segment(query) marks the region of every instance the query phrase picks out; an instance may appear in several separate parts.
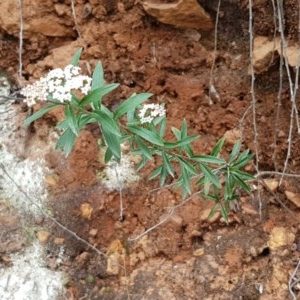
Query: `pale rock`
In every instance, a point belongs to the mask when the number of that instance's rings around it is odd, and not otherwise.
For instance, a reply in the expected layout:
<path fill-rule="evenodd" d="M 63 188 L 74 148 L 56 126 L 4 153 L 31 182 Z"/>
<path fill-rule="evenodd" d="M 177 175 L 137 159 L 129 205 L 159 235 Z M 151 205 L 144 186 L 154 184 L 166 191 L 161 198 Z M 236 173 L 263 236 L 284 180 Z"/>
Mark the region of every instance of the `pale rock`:
<path fill-rule="evenodd" d="M 65 243 L 65 239 L 63 238 L 55 238 L 53 241 L 54 244 L 57 245 L 63 245 Z"/>
<path fill-rule="evenodd" d="M 84 203 L 80 205 L 81 216 L 85 219 L 86 219 L 90 220 L 92 215 L 93 209 L 89 203 Z"/>
<path fill-rule="evenodd" d="M 172 25 L 178 28 L 186 28 L 202 30 L 212 30 L 214 27 L 214 25 L 211 18 L 200 5 L 196 0 L 180 0 L 175 3 L 153 3 L 149 1 L 144 1 L 143 6 L 144 10 L 150 15 L 155 18 L 162 23 Z"/>
<path fill-rule="evenodd" d="M 56 37 L 73 36 L 74 32 L 73 28 L 60 23 L 61 21 L 60 17 L 56 15 L 54 7 L 49 12 L 49 3 L 36 1 L 26 0 L 22 0 L 23 16 L 23 27 L 24 29 L 23 34 L 24 38 L 30 38 L 34 32 L 35 33 L 42 34 L 46 36 Z M 18 37 L 19 34 L 20 12 L 17 1 L 5 0 L 1 0 L 0 19 L 0 28 L 7 32 L 7 33 Z"/>
<path fill-rule="evenodd" d="M 300 195 L 289 191 L 285 191 L 285 196 L 286 194 L 287 199 L 297 206 L 299 209 L 300 205 Z"/>
<path fill-rule="evenodd" d="M 197 250 L 193 251 L 193 256 L 199 257 L 200 256 L 204 255 L 204 249 L 202 248 L 198 248 L 200 249 L 195 249 Z"/>
<path fill-rule="evenodd" d="M 256 36 L 254 40 L 253 61 L 254 72 L 257 74 L 263 73 L 263 72 L 267 71 L 272 64 L 274 59 L 280 55 L 282 55 L 287 58 L 288 64 L 292 67 L 299 65 L 299 47 L 291 42 L 287 42 L 287 46 L 285 48 L 282 53 L 281 47 L 280 38 L 278 37 L 274 39 L 270 39 L 265 36 Z"/>
<path fill-rule="evenodd" d="M 118 275 L 121 269 L 121 266 L 123 266 L 125 261 L 126 252 L 124 247 L 120 240 L 114 240 L 109 247 L 107 253 L 107 264 L 106 273 L 109 275 Z"/>
<path fill-rule="evenodd" d="M 268 244 L 271 250 L 275 250 L 278 248 L 286 246 L 292 245 L 295 239 L 295 234 L 289 231 L 290 230 L 283 227 L 274 227 L 271 232 Z"/>
<path fill-rule="evenodd" d="M 51 234 L 50 232 L 44 231 L 40 231 L 38 232 L 37 233 L 37 237 L 40 243 L 45 244 L 46 244 Z"/>
<path fill-rule="evenodd" d="M 98 229 L 94 228 L 92 228 L 89 232 L 89 236 L 94 237 L 96 237 L 98 233 Z"/>
<path fill-rule="evenodd" d="M 278 180 L 274 179 L 264 179 L 264 182 L 270 190 L 274 192 L 275 191 L 276 191 L 279 185 L 279 184 Z"/>
<path fill-rule="evenodd" d="M 228 144 L 233 145 L 239 140 L 241 139 L 241 131 L 239 129 L 235 128 L 234 129 L 228 130 L 226 131 L 224 135 L 225 139 Z"/>

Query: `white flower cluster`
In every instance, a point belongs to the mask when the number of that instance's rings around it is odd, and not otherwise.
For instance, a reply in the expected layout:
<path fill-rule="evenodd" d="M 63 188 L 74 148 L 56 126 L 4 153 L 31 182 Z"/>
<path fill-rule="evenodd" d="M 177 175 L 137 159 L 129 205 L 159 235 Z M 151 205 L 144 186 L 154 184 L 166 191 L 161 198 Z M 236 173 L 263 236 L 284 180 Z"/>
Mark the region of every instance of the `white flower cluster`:
<path fill-rule="evenodd" d="M 92 78 L 84 75 L 80 75 L 81 68 L 76 66 L 71 65 L 67 65 L 64 69 L 59 68 L 51 70 L 46 76 L 41 78 L 33 84 L 27 86 L 20 91 L 26 98 L 24 101 L 30 106 L 34 105 L 38 101 L 47 101 L 47 96 L 50 95 L 56 100 L 61 102 L 70 101 L 72 97 L 71 91 L 76 90 L 80 91 L 83 94 L 87 95 L 91 88 Z"/>
<path fill-rule="evenodd" d="M 139 111 L 138 115 L 142 124 L 147 123 L 151 123 L 152 121 L 155 117 L 164 116 L 166 115 L 166 111 L 164 107 L 164 104 L 155 104 L 151 103 L 153 104 L 145 104 L 141 110 Z"/>

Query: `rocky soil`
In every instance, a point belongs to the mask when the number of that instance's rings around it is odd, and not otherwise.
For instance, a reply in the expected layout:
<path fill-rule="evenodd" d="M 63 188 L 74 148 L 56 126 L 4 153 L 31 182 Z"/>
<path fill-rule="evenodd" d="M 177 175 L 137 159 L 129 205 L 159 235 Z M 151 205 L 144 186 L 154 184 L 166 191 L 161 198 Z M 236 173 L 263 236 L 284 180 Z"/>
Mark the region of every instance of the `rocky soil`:
<path fill-rule="evenodd" d="M 82 132 L 73 151 L 68 159 L 52 148 L 56 133 L 54 127 L 61 116 L 57 113 L 48 114 L 29 128 L 20 127 L 29 112 L 18 102 L 11 104 L 16 113 L 16 121 L 7 140 L 1 145 L 21 161 L 44 159 L 48 171 L 44 179 L 49 199 L 45 211 L 77 236 L 56 226 L 47 216 L 38 217 L 32 212 L 23 216 L 34 228 L 32 238 L 44 245 L 46 254 L 45 267 L 66 273 L 65 290 L 58 298 L 69 299 L 298 299 L 300 271 L 296 269 L 300 252 L 299 227 L 300 190 L 299 185 L 299 137 L 294 123 L 294 129 L 290 131 L 292 106 L 287 69 L 293 79 L 297 75 L 298 46 L 298 3 L 294 0 L 285 1 L 284 6 L 286 47 L 282 51 L 278 26 L 274 26 L 274 13 L 271 1 L 262 0 L 254 1 L 253 16 L 255 95 L 256 104 L 254 110 L 251 89 L 251 62 L 248 0 L 222 0 L 219 13 L 217 52 L 214 52 L 215 24 L 219 1 L 197 1 L 71 0 L 22 1 L 23 30 L 22 35 L 22 78 L 18 78 L 20 59 L 18 51 L 20 32 L 20 9 L 17 1 L 2 0 L 0 6 L 0 68 L 10 79 L 12 92 L 38 79 L 50 69 L 65 66 L 79 47 L 84 49 L 80 64 L 86 73 L 90 72 L 99 59 L 103 63 L 107 83 L 118 82 L 121 86 L 104 101 L 112 109 L 133 93 L 153 92 L 152 101 L 166 104 L 169 127 L 179 127 L 184 117 L 187 121 L 191 133 L 201 135 L 194 148 L 201 153 L 209 153 L 217 140 L 225 134 L 226 144 L 223 155 L 227 155 L 236 140 L 241 139 L 244 147 L 258 154 L 246 171 L 265 179 L 265 183 L 253 182 L 251 195 L 241 195 L 236 209 L 231 212 L 228 226 L 218 212 L 213 219 L 207 218 L 212 204 L 196 196 L 183 203 L 179 192 L 171 187 L 158 189 L 158 182 L 148 182 L 147 177 L 155 166 L 155 161 L 142 172 L 138 181 L 130 184 L 123 192 L 125 208 L 123 222 L 119 220 L 120 192 L 107 190 L 102 174 L 105 170 L 98 145 L 99 133 L 93 126 Z M 19 239 L 14 234 L 18 217 L 3 205 L 0 220 L 0 230 L 5 233 L 0 240 L 0 268 L 5 269 L 13 261 L 11 255 L 26 246 L 15 243 Z M 139 238 L 135 238 L 162 220 L 173 206 L 178 207 L 165 223 Z M 286 172 L 291 176 L 280 177 L 288 154 L 289 158 Z M 281 58 L 286 59 L 288 68 L 280 72 Z M 77 237 L 88 241 L 94 248 L 89 247 Z M 215 91 L 213 98 L 210 94 L 212 83 Z M 287 141 L 290 135 L 292 139 L 290 150 Z M 96 248 L 106 255 L 100 256 Z"/>

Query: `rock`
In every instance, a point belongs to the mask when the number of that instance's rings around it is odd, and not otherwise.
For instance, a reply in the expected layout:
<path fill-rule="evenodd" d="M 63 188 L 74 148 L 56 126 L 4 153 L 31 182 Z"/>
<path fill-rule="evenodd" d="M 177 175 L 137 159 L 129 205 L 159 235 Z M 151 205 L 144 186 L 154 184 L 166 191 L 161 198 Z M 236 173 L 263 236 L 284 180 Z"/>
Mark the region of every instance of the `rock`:
<path fill-rule="evenodd" d="M 275 179 L 264 179 L 264 182 L 270 190 L 274 192 L 276 189 L 277 191 L 277 189 L 279 185 L 279 181 Z"/>
<path fill-rule="evenodd" d="M 297 206 L 299 209 L 300 205 L 300 195 L 289 191 L 285 191 L 285 196 L 286 194 L 287 199 Z"/>
<path fill-rule="evenodd" d="M 41 231 L 37 232 L 37 237 L 40 242 L 40 243 L 45 244 L 46 244 L 51 234 L 50 232 L 44 231 Z"/>
<path fill-rule="evenodd" d="M 269 239 L 268 244 L 271 250 L 275 250 L 278 248 L 286 246 L 292 245 L 295 239 L 295 234 L 291 232 L 288 231 L 290 230 L 283 227 L 274 227 L 271 232 L 270 238 Z"/>
<path fill-rule="evenodd" d="M 292 68 L 293 67 L 297 66 L 299 58 L 299 47 L 289 42 L 286 47 L 284 52 L 281 51 L 280 39 L 279 37 L 270 40 L 267 36 L 257 36 L 254 40 L 253 60 L 254 68 L 254 73 L 258 74 L 262 73 L 268 70 L 276 56 L 281 55 L 286 56 L 289 64 Z"/>
<path fill-rule="evenodd" d="M 81 216 L 86 219 L 90 220 L 92 215 L 93 209 L 89 203 L 85 203 L 81 204 L 80 208 L 81 212 Z"/>
<path fill-rule="evenodd" d="M 162 23 L 172 25 L 178 28 L 205 30 L 211 30 L 215 27 L 210 17 L 200 5 L 196 0 L 181 0 L 176 3 L 154 3 L 147 1 L 143 3 L 143 7 L 146 12 L 147 13 Z"/>
<path fill-rule="evenodd" d="M 193 256 L 194 256 L 198 257 L 203 255 L 204 253 L 204 249 L 202 248 L 200 248 L 194 251 L 193 252 Z"/>
<path fill-rule="evenodd" d="M 118 275 L 121 269 L 121 266 L 123 266 L 125 261 L 125 256 L 126 252 L 124 247 L 120 240 L 114 240 L 109 247 L 107 253 L 108 258 L 107 259 L 107 267 L 106 271 L 107 275 Z"/>
<path fill-rule="evenodd" d="M 55 37 L 74 36 L 75 32 L 71 26 L 66 26 L 61 19 L 56 13 L 52 3 L 48 1 L 38 2 L 40 1 L 22 0 L 23 16 L 23 23 L 24 29 L 23 34 L 25 39 L 31 37 L 33 33 L 41 34 L 47 36 Z M 18 6 L 18 2 L 7 0 L 1 0 L 0 19 L 0 28 L 4 30 L 9 34 L 18 37 L 19 33 L 20 13 Z"/>
<path fill-rule="evenodd" d="M 55 245 L 63 245 L 65 243 L 65 239 L 63 238 L 55 238 L 53 242 Z"/>
<path fill-rule="evenodd" d="M 89 232 L 89 236 L 94 237 L 96 237 L 98 233 L 98 229 L 94 228 L 92 228 Z"/>
<path fill-rule="evenodd" d="M 241 131 L 239 129 L 235 128 L 234 129 L 228 130 L 226 131 L 224 135 L 225 139 L 228 144 L 233 145 L 239 140 L 241 139 Z"/>

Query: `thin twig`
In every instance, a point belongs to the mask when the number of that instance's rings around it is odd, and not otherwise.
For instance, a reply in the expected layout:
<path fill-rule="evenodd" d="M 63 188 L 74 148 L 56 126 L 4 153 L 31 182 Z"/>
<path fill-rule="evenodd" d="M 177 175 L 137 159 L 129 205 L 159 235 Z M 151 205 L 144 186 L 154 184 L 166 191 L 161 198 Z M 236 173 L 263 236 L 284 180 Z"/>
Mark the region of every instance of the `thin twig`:
<path fill-rule="evenodd" d="M 214 42 L 213 59 L 211 68 L 210 73 L 209 92 L 209 99 L 211 104 L 212 102 L 212 98 L 216 99 L 220 102 L 220 98 L 214 86 L 214 74 L 216 58 L 217 54 L 218 34 L 219 12 L 220 13 L 221 0 L 219 0 L 218 3 L 216 15 L 215 25 L 214 38 Z"/>
<path fill-rule="evenodd" d="M 122 222 L 124 219 L 124 215 L 123 198 L 123 192 L 122 194 L 123 188 L 122 183 L 121 183 L 117 169 L 116 164 L 114 164 L 114 168 L 116 176 L 116 177 L 118 184 L 119 191 L 120 205 L 120 210 L 119 215 L 120 213 L 119 220 L 120 221 Z"/>
<path fill-rule="evenodd" d="M 299 258 L 298 263 L 296 267 L 289 280 L 289 291 L 292 296 L 294 300 L 296 299 L 296 297 L 292 289 L 295 284 L 294 282 L 293 284 L 293 281 L 298 270 L 300 266 L 300 260 Z"/>
<path fill-rule="evenodd" d="M 202 190 L 195 193 L 188 198 L 181 202 L 180 204 L 170 207 L 166 216 L 160 221 L 153 226 L 149 228 L 141 234 L 135 237 L 131 238 L 128 239 L 129 242 L 134 242 L 146 235 L 158 227 L 166 222 L 173 214 L 175 210 L 184 205 L 188 202 L 194 197 L 202 192 L 204 190 Z"/>
<path fill-rule="evenodd" d="M 20 83 L 22 79 L 22 70 L 23 66 L 22 61 L 23 41 L 23 13 L 22 4 L 22 0 L 18 0 L 19 15 L 20 23 L 19 40 L 19 66 L 18 75 Z"/>
<path fill-rule="evenodd" d="M 74 0 L 72 0 L 71 3 L 71 7 L 74 20 L 76 30 L 78 34 L 78 36 L 81 40 L 82 38 L 82 36 L 80 32 L 79 27 L 77 20 L 76 13 L 75 9 Z"/>
<path fill-rule="evenodd" d="M 90 248 L 96 252 L 97 254 L 102 256 L 108 259 L 108 258 L 113 259 L 107 255 L 85 240 L 80 237 L 74 232 L 69 229 L 58 221 L 53 217 L 50 215 L 32 200 L 29 196 L 19 185 L 12 177 L 7 171 L 3 163 L 0 163 L 0 167 L 3 171 L 4 173 L 11 181 L 24 196 L 30 204 L 34 206 L 46 217 L 67 233 L 74 237 L 89 248 Z M 120 268 L 124 269 L 124 267 L 116 261 L 115 262 Z"/>
<path fill-rule="evenodd" d="M 254 63 L 254 57 L 253 53 L 254 43 L 253 22 L 253 14 L 252 7 L 253 5 L 252 0 L 249 0 L 249 21 L 250 49 L 250 59 L 251 81 L 251 87 L 250 92 L 252 101 L 252 111 L 254 138 L 254 148 L 256 159 L 255 165 L 257 173 L 258 171 L 259 173 L 259 159 L 258 142 L 258 138 L 257 121 L 256 116 L 257 118 L 256 109 L 256 100 L 254 88 L 255 86 Z M 262 204 L 259 188 L 258 190 L 259 210 L 259 214 L 261 218 Z"/>

